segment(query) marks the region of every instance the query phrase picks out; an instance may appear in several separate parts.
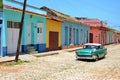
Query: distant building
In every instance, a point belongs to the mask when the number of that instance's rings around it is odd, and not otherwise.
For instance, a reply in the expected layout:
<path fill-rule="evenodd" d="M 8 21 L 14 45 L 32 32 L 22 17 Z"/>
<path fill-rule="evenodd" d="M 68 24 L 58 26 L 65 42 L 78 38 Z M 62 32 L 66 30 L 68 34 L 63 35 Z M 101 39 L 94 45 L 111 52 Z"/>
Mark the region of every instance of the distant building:
<path fill-rule="evenodd" d="M 100 43 L 104 45 L 107 44 L 113 43 L 114 42 L 113 39 L 113 31 L 111 31 L 111 30 L 108 26 L 107 28 L 107 23 L 99 20 L 98 19 L 94 19 L 82 18 L 77 17 L 75 18 L 79 20 L 79 22 L 86 24 L 90 26 L 90 39 L 89 39 L 91 43 Z"/>
<path fill-rule="evenodd" d="M 87 26 L 89 25 L 85 25 L 81 23 L 76 19 L 70 16 L 54 10 L 44 6 L 45 7 L 40 8 L 46 11 L 48 16 L 50 16 L 58 18 L 62 20 L 63 22 L 62 21 L 61 36 L 61 48 L 66 48 L 77 47 L 82 44 L 90 42 L 89 41 L 89 31 L 90 27 Z M 56 25 L 55 23 L 54 25 Z"/>
<path fill-rule="evenodd" d="M 49 16 L 47 16 L 46 25 L 46 50 L 48 51 L 52 50 L 56 50 L 61 49 L 61 36 L 62 24 L 62 20 L 59 19 L 55 17 Z"/>

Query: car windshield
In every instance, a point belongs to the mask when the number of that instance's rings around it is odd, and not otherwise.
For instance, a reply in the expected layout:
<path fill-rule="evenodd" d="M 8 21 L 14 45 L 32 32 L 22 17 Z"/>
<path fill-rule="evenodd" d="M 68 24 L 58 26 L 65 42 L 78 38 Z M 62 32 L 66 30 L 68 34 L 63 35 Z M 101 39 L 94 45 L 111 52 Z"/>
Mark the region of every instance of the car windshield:
<path fill-rule="evenodd" d="M 94 45 L 84 45 L 83 48 L 86 49 L 96 49 L 98 47 Z"/>

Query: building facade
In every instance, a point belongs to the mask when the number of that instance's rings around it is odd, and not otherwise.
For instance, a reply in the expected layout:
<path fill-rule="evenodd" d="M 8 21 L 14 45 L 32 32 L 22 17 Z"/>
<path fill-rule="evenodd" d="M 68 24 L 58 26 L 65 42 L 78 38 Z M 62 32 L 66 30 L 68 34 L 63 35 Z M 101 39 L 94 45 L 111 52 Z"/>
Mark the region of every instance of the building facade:
<path fill-rule="evenodd" d="M 24 21 L 22 33 L 21 48 L 20 52 L 25 53 L 28 51 L 28 46 L 33 46 L 35 50 L 38 50 L 36 51 L 40 52 L 46 51 L 46 35 L 45 37 L 46 33 L 46 17 L 43 16 L 46 15 L 46 12 L 41 10 L 38 8 L 28 5 L 27 4 L 26 9 Z M 3 0 L 3 22 L 1 28 L 1 52 L 0 50 L 1 56 L 5 56 L 9 54 L 15 54 L 16 52 L 18 40 L 20 24 L 22 13 L 23 3 L 17 2 L 18 1 L 8 0 Z"/>
<path fill-rule="evenodd" d="M 68 21 L 64 21 L 66 22 L 63 22 L 62 27 L 62 44 L 61 44 L 63 48 L 76 47 L 80 46 L 82 44 L 90 42 L 89 41 L 89 27 L 86 25 L 85 25 L 78 23 Z"/>
<path fill-rule="evenodd" d="M 104 45 L 108 43 L 108 39 L 109 33 L 108 35 L 109 31 L 109 28 L 108 28 L 106 23 L 101 21 L 97 19 L 93 19 L 81 18 L 77 18 L 79 21 L 90 26 L 90 39 L 89 39 L 91 43 L 100 43 Z M 109 39 L 110 39 L 110 38 L 109 37 Z"/>
<path fill-rule="evenodd" d="M 62 49 L 61 48 L 61 31 L 62 25 L 62 21 L 52 17 L 48 17 L 46 23 L 47 27 L 46 28 L 46 47 L 47 51 L 54 50 Z"/>
<path fill-rule="evenodd" d="M 89 25 L 85 25 L 79 22 L 78 21 L 78 20 L 70 16 L 54 10 L 46 7 L 45 6 L 40 9 L 42 9 L 46 11 L 48 16 L 50 16 L 58 18 L 62 20 L 63 22 L 62 21 L 61 36 L 61 48 L 66 48 L 77 47 L 82 44 L 90 42 L 89 41 L 89 35 L 90 27 L 87 26 Z"/>

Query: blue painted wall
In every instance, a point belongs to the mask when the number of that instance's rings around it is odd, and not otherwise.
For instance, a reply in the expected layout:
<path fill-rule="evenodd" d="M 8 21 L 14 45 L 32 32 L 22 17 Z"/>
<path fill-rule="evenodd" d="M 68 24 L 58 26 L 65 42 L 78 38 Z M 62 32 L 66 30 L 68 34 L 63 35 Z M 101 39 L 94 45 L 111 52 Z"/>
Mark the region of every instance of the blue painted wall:
<path fill-rule="evenodd" d="M 42 50 L 42 52 L 46 50 L 46 47 L 44 45 L 46 45 L 46 36 L 43 36 L 43 40 L 44 42 L 40 44 L 37 43 L 37 28 L 35 26 L 37 23 L 42 22 L 44 27 L 43 30 L 43 35 L 46 35 L 46 18 L 41 16 L 36 15 L 27 13 L 26 12 L 23 26 L 22 38 L 22 42 L 21 44 L 22 48 L 22 52 L 27 52 L 27 37 L 26 39 L 27 34 L 26 34 L 28 30 L 27 31 L 27 27 L 28 23 L 32 23 L 32 43 L 34 46 L 37 51 L 38 49 L 38 52 L 41 52 Z M 22 14 L 21 16 L 22 13 L 19 11 L 14 10 L 6 8 L 4 10 L 4 21 L 2 29 L 2 52 L 1 56 L 5 56 L 7 53 L 7 39 L 8 41 L 7 36 L 7 21 L 11 21 L 20 22 Z M 36 45 L 41 45 L 39 46 L 43 45 L 44 46 L 41 48 L 38 46 Z M 30 16 L 32 15 L 32 19 Z"/>
<path fill-rule="evenodd" d="M 26 40 L 27 33 L 26 35 L 27 28 L 27 24 L 30 23 L 32 24 L 32 43 L 34 46 L 37 51 L 38 49 L 38 52 L 42 52 L 46 50 L 46 36 L 45 37 L 44 35 L 46 35 L 46 22 L 46 18 L 39 15 L 39 16 L 35 14 L 30 13 L 26 13 L 25 16 L 24 24 L 23 25 L 22 40 L 21 46 L 22 50 L 22 52 L 27 52 L 27 38 Z M 0 24 L 1 30 L 1 38 L 0 38 L 2 42 L 1 45 L 0 49 L 1 48 L 0 56 L 6 56 L 7 54 L 7 39 L 8 41 L 7 36 L 7 21 L 21 22 L 19 21 L 21 21 L 21 17 L 22 13 L 19 11 L 14 10 L 4 7 L 3 8 L 3 13 L 4 14 L 0 13 L 0 19 L 3 18 L 3 22 L 2 27 Z M 41 22 L 42 22 L 44 27 L 43 30 L 43 39 L 44 42 L 40 44 L 37 43 L 37 28 L 34 26 L 38 23 Z M 23 4 L 12 0 L 3 0 L 3 4 L 6 5 L 14 7 L 19 9 L 23 9 Z M 42 10 L 41 10 L 38 8 L 28 5 L 26 7 L 26 11 L 34 12 L 35 13 L 40 14 L 44 14 L 45 16 L 46 12 Z M 32 14 L 32 18 L 30 17 Z M 41 47 L 42 45 L 42 49 Z"/>
<path fill-rule="evenodd" d="M 67 21 L 65 22 L 63 22 L 62 25 L 62 34 L 61 32 L 62 36 L 61 38 L 62 38 L 61 46 L 70 46 L 71 44 L 74 45 L 81 44 L 89 42 L 89 34 L 90 28 L 87 26 L 79 23 Z M 70 38 L 72 38 L 72 42 L 70 42 Z M 72 29 L 72 31 L 69 30 Z M 72 37 L 70 37 L 71 34 Z"/>

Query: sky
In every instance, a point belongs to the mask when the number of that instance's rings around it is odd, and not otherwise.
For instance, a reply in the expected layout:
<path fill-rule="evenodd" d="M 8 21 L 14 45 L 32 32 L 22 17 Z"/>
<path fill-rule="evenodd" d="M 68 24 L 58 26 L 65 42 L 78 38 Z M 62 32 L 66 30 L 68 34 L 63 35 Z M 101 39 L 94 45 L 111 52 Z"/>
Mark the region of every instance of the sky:
<path fill-rule="evenodd" d="M 120 0 L 27 0 L 27 4 L 40 8 L 40 7 L 45 6 L 55 10 L 71 16 L 74 17 L 85 17 L 90 18 L 97 19 L 107 22 L 107 23 L 109 27 L 120 31 Z M 16 0 L 22 2 L 25 0 Z"/>

